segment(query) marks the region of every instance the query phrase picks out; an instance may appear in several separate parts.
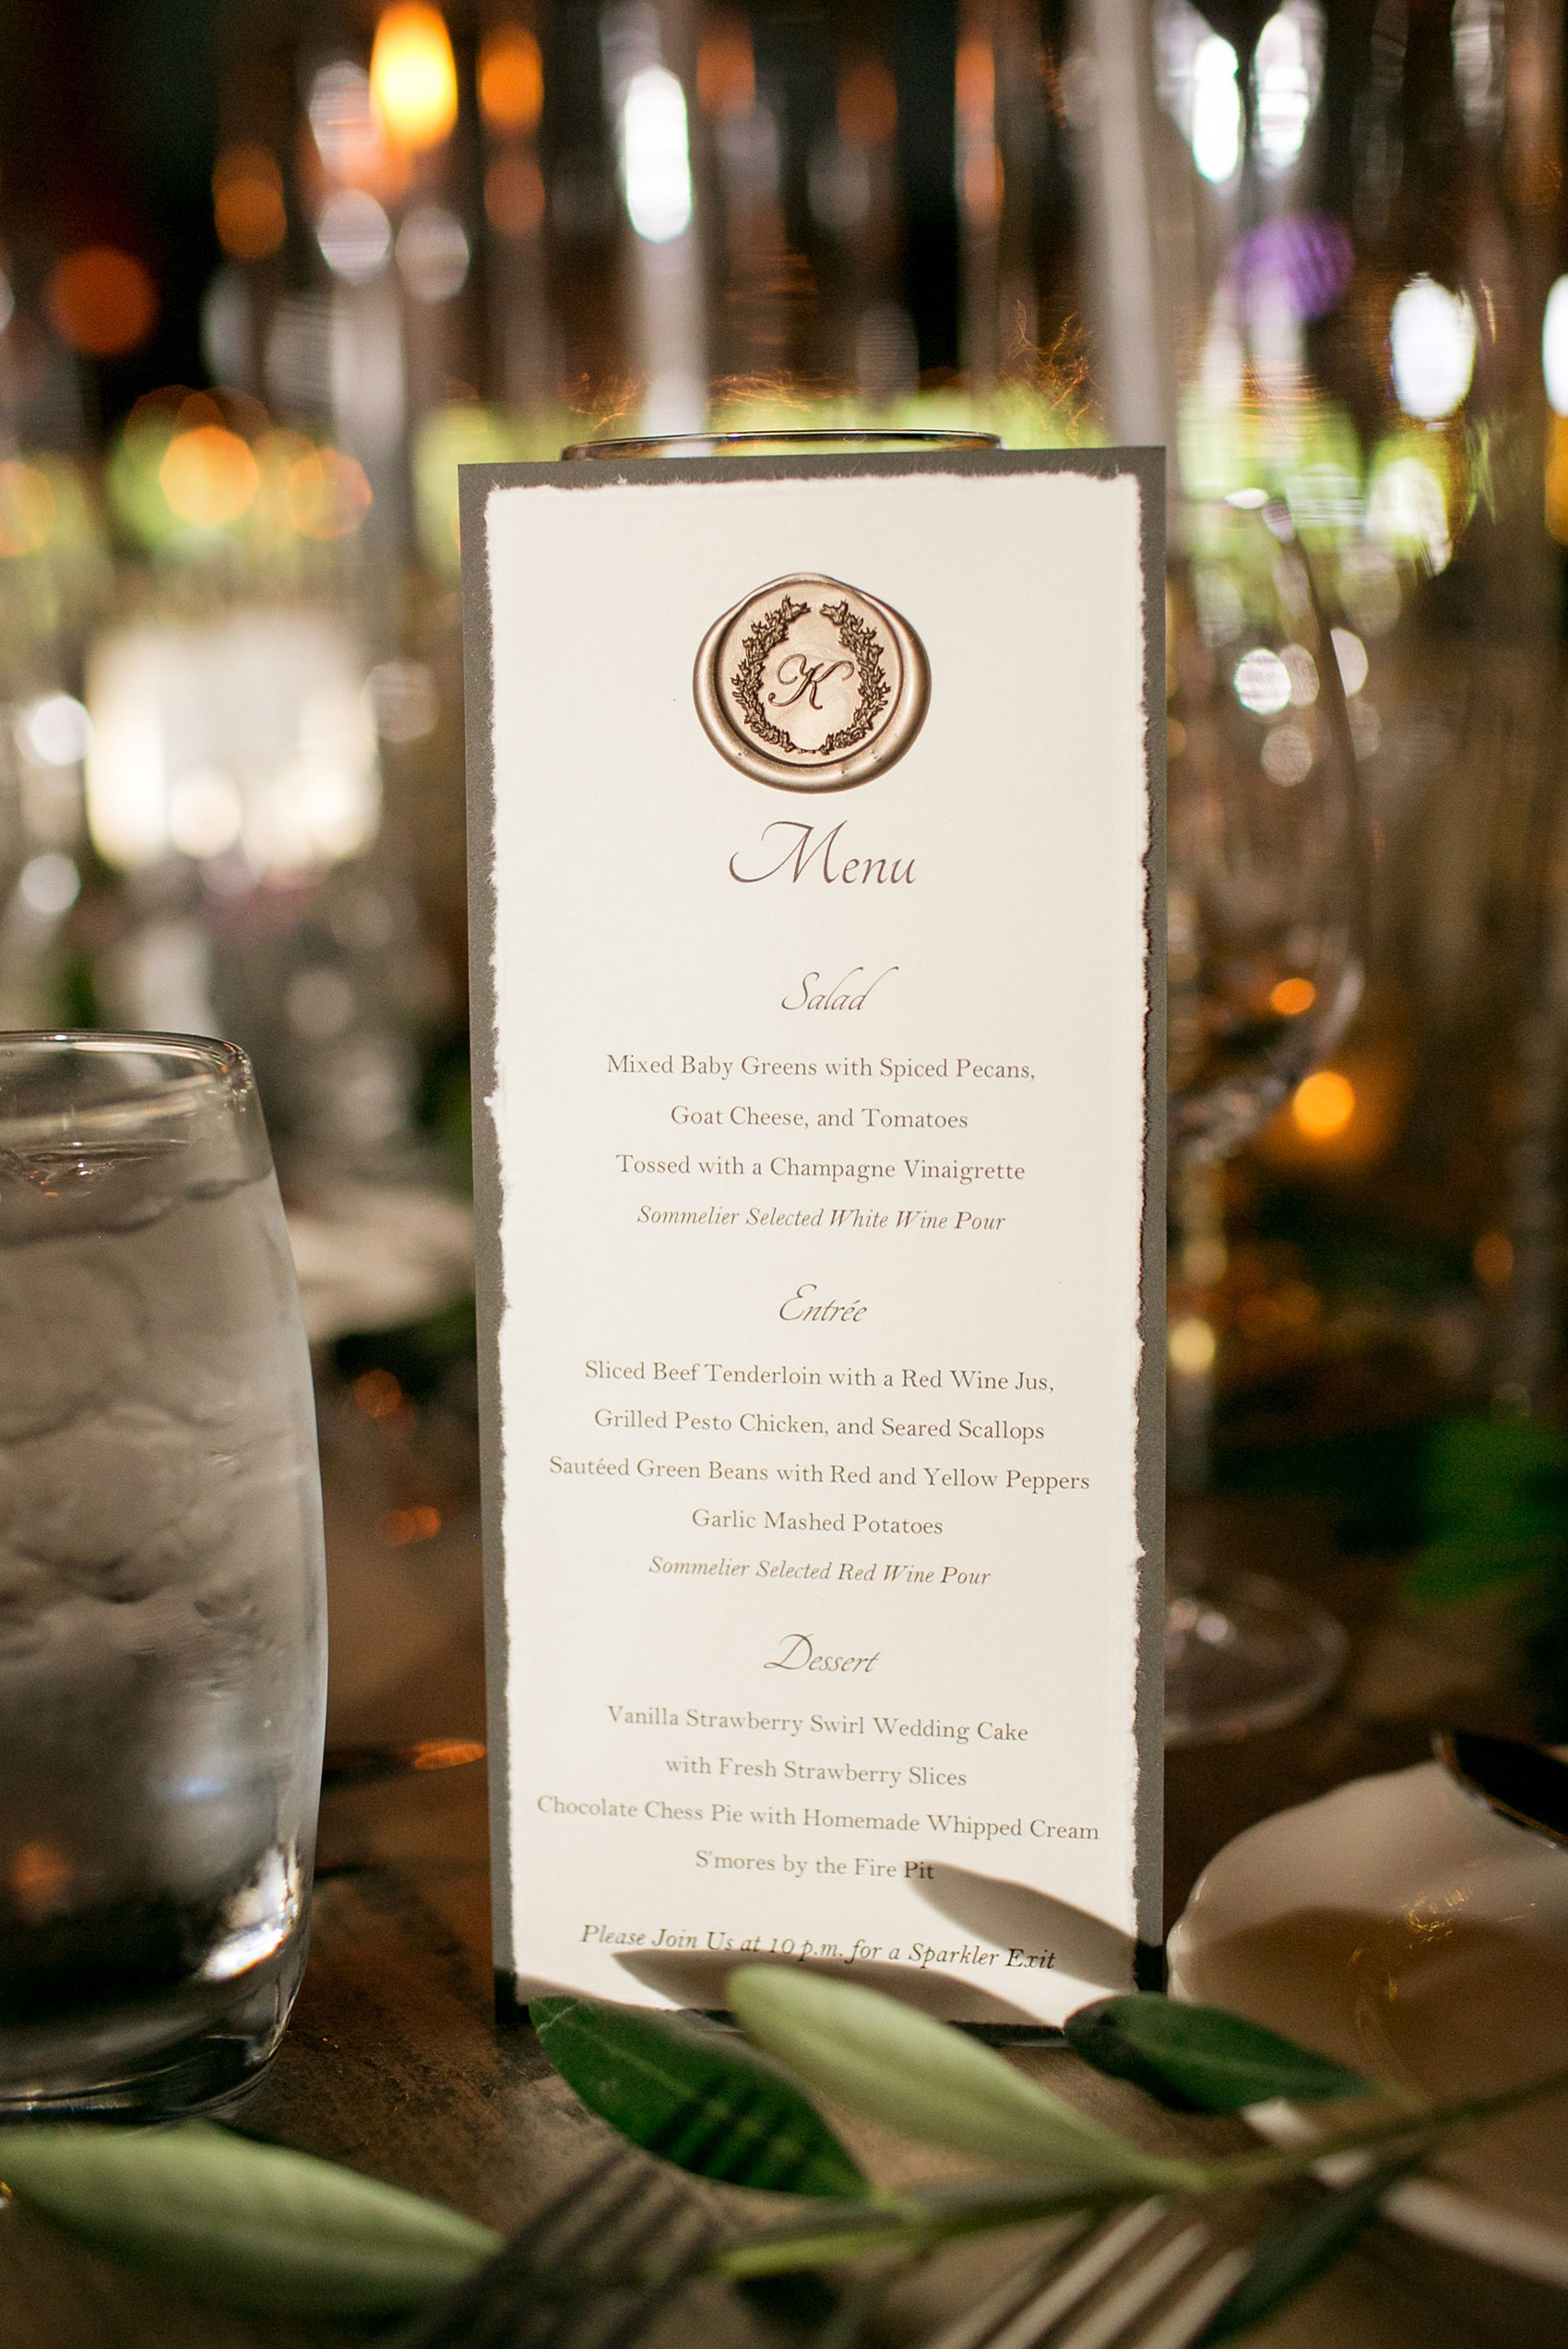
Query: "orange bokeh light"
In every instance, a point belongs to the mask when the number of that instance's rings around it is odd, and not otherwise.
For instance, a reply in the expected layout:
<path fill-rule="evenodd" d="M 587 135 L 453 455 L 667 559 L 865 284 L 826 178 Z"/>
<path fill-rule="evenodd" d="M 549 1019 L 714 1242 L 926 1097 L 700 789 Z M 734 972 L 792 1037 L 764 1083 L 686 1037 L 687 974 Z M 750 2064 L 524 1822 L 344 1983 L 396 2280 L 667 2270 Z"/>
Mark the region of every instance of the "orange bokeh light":
<path fill-rule="evenodd" d="M 478 88 L 481 111 L 490 129 L 505 135 L 528 136 L 536 131 L 542 113 L 544 89 L 542 55 L 538 39 L 529 29 L 512 22 L 495 26 L 484 38 L 479 57 Z"/>
<path fill-rule="evenodd" d="M 1311 1009 L 1316 1000 L 1316 989 L 1313 983 L 1301 977 L 1291 977 L 1281 980 L 1272 990 L 1268 999 L 1271 1009 L 1281 1018 L 1291 1018 L 1299 1016 Z"/>
<path fill-rule="evenodd" d="M 848 142 L 866 146 L 883 145 L 893 137 L 897 125 L 897 98 L 893 75 L 880 57 L 863 55 L 847 66 L 839 79 L 837 101 L 837 122 L 840 136 Z"/>
<path fill-rule="evenodd" d="M 982 129 L 989 129 L 994 111 L 995 83 L 994 55 L 991 42 L 983 37 L 969 36 L 959 42 L 956 64 L 956 107 L 961 119 Z"/>
<path fill-rule="evenodd" d="M 1348 1079 L 1336 1070 L 1321 1070 L 1304 1079 L 1292 1096 L 1290 1115 L 1298 1130 L 1308 1141 L 1328 1141 L 1344 1133 L 1353 1119 L 1357 1106 L 1355 1090 Z"/>
<path fill-rule="evenodd" d="M 497 156 L 487 172 L 484 185 L 484 205 L 489 222 L 499 234 L 512 238 L 523 238 L 536 233 L 542 224 L 546 205 L 546 191 L 540 168 L 532 155 L 513 150 Z"/>
<path fill-rule="evenodd" d="M 422 1740 L 413 1750 L 412 1767 L 415 1771 L 431 1771 L 470 1765 L 486 1758 L 487 1747 L 481 1743 L 469 1740 L 441 1738 Z"/>
<path fill-rule="evenodd" d="M 1568 544 L 1568 419 L 1553 413 L 1548 417 L 1547 456 L 1545 472 L 1545 518 L 1548 530 L 1558 543 Z"/>
<path fill-rule="evenodd" d="M 377 1421 L 396 1413 L 403 1399 L 403 1389 L 396 1376 L 384 1368 L 373 1368 L 362 1373 L 354 1380 L 352 1391 L 358 1407 L 368 1416 Z"/>
<path fill-rule="evenodd" d="M 56 518 L 56 500 L 49 478 L 39 467 L 16 459 L 0 462 L 0 556 L 12 557 L 38 553 L 48 543 Z"/>
<path fill-rule="evenodd" d="M 350 535 L 360 527 L 372 504 L 374 495 L 364 471 L 353 459 L 333 447 L 323 447 L 300 459 L 290 468 L 285 486 L 290 520 L 301 534 L 324 543 Z"/>
<path fill-rule="evenodd" d="M 754 56 L 749 27 L 742 17 L 726 18 L 705 32 L 698 51 L 696 82 L 699 103 L 709 115 L 736 116 L 749 113 L 756 98 Z"/>
<path fill-rule="evenodd" d="M 55 266 L 45 284 L 45 302 L 51 319 L 63 338 L 78 351 L 94 357 L 116 356 L 145 340 L 157 316 L 157 294 L 148 270 L 132 256 L 112 246 L 91 246 L 68 254 Z"/>
<path fill-rule="evenodd" d="M 40 1923 L 69 1906 L 74 1871 L 64 1852 L 53 1844 L 41 1840 L 21 1844 L 9 1871 L 9 1888 L 18 1907 L 30 1923 Z"/>
<path fill-rule="evenodd" d="M 441 1531 L 441 1512 L 432 1505 L 414 1505 L 387 1512 L 379 1521 L 378 1530 L 383 1540 L 390 1546 L 402 1546 L 434 1538 Z"/>
<path fill-rule="evenodd" d="M 1001 217 L 1004 189 L 1004 163 L 1000 149 L 993 141 L 977 144 L 964 161 L 962 179 L 962 197 L 965 215 L 972 227 L 993 227 Z"/>
<path fill-rule="evenodd" d="M 1511 1280 L 1515 1266 L 1515 1248 L 1508 1235 L 1502 1231 L 1494 1230 L 1481 1234 L 1474 1245 L 1473 1262 L 1478 1276 L 1488 1288 L 1502 1288 Z"/>
<path fill-rule="evenodd" d="M 236 145 L 220 153 L 212 176 L 215 222 L 220 243 L 233 258 L 257 261 L 279 248 L 288 231 L 280 170 L 275 158 L 266 148 L 254 145 Z"/>
<path fill-rule="evenodd" d="M 180 519 L 200 527 L 220 527 L 238 519 L 253 504 L 261 481 L 255 459 L 245 440 L 219 423 L 202 423 L 177 433 L 170 442 L 160 467 L 159 482 L 170 507 Z"/>
<path fill-rule="evenodd" d="M 405 148 L 416 149 L 438 145 L 449 136 L 457 121 L 458 98 L 456 66 L 446 25 L 439 9 L 420 0 L 397 0 L 379 18 L 371 58 L 370 78 L 374 104 L 386 133 Z"/>

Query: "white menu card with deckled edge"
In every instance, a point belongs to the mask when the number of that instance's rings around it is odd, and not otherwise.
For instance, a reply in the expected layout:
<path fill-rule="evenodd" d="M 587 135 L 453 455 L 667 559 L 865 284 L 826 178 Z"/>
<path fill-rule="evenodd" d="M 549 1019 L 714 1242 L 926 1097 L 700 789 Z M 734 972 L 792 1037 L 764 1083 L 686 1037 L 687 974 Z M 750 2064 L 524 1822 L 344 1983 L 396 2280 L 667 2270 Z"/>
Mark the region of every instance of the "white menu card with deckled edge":
<path fill-rule="evenodd" d="M 755 1954 L 881 1986 L 953 2020 L 1038 2027 L 1134 1978 L 1136 1948 L 1158 1941 L 1163 1044 L 1163 480 L 1158 453 L 1106 451 L 469 467 L 463 483 L 482 1416 L 497 1988 L 504 2008 L 547 1988 L 716 2010 L 731 1966 Z"/>

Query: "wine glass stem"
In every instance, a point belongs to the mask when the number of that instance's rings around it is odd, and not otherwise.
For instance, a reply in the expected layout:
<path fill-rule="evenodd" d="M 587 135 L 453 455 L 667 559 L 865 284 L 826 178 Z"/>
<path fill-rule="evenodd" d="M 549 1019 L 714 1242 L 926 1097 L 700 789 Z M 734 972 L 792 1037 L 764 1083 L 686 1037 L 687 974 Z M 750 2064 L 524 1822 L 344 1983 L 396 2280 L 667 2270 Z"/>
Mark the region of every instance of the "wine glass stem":
<path fill-rule="evenodd" d="M 1187 1494 L 1206 1490 L 1212 1471 L 1215 1327 L 1211 1316 L 1213 1290 L 1225 1270 L 1223 1170 L 1217 1164 L 1198 1162 L 1182 1168 L 1173 1186 L 1171 1314 L 1172 1342 L 1168 1358 L 1168 1484 L 1174 1492 Z"/>

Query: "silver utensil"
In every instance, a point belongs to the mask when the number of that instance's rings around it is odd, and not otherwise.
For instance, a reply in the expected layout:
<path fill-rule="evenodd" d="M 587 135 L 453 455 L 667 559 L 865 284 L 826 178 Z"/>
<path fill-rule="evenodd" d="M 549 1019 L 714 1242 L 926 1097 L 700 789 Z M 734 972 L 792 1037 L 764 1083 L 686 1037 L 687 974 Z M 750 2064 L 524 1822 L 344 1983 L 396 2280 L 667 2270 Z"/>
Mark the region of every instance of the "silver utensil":
<path fill-rule="evenodd" d="M 1542 1747 L 1503 1737 L 1443 1728 L 1433 1734 L 1433 1749 L 1437 1759 L 1466 1793 L 1514 1824 L 1562 1845 L 1568 1845 L 1568 1765 Z"/>
<path fill-rule="evenodd" d="M 647 2157 L 618 2147 L 557 2193 L 495 2256 L 384 2344 L 384 2349 L 619 2349 L 644 2337 L 672 2295 L 695 2274 L 719 2231 L 683 2179 Z"/>
<path fill-rule="evenodd" d="M 1245 2272 L 1251 2257 L 1245 2250 L 1218 2251 L 1207 2229 L 1197 2222 L 1174 2223 L 1167 2202 L 1153 2198 L 1102 2223 L 1081 2217 L 1063 2222 L 1039 2250 L 979 2305 L 922 2345 L 922 2349 L 1188 2349 Z"/>

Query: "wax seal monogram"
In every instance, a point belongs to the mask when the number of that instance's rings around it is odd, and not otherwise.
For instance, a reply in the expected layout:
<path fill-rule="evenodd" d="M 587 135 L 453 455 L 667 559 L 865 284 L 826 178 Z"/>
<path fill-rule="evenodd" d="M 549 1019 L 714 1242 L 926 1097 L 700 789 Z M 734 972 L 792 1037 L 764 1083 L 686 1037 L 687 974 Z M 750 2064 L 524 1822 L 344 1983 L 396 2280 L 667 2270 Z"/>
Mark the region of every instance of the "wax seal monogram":
<path fill-rule="evenodd" d="M 757 588 L 714 624 L 699 650 L 693 684 L 697 711 L 713 745 L 740 771 L 774 787 L 797 791 L 833 791 L 853 787 L 887 769 L 909 749 L 923 721 L 930 690 L 925 652 L 912 626 L 889 606 L 861 590 L 824 576 L 800 573 Z"/>

